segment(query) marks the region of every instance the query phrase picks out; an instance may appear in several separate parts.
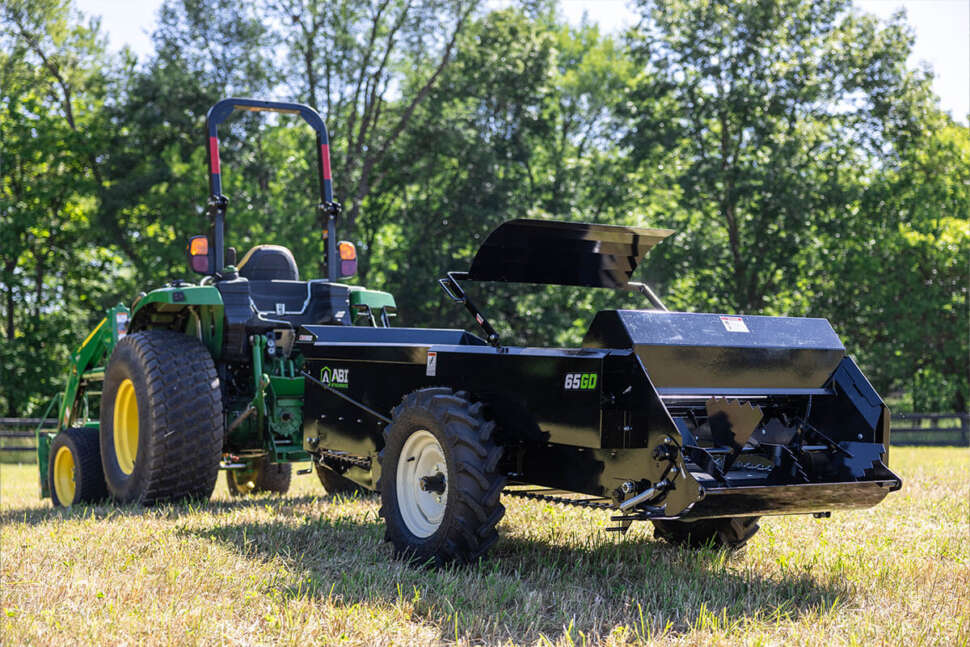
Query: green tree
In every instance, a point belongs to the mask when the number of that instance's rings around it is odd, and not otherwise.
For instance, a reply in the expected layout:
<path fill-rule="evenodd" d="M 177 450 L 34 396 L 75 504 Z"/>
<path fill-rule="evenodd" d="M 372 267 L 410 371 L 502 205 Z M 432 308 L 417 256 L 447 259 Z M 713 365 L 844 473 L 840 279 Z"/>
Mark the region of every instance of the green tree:
<path fill-rule="evenodd" d="M 118 259 L 105 244 L 104 234 L 92 227 L 105 182 L 96 158 L 105 138 L 99 114 L 105 100 L 108 79 L 104 73 L 106 54 L 96 21 L 81 23 L 61 1 L 11 1 L 0 6 L 0 223 L 0 289 L 3 293 L 4 334 L 0 347 L 0 408 L 9 415 L 29 412 L 60 381 L 68 353 L 78 341 L 76 322 L 89 322 L 98 315 L 88 307 L 110 291 L 103 273 L 106 265 Z"/>
<path fill-rule="evenodd" d="M 112 180 L 103 198 L 100 214 L 102 223 L 120 232 L 122 238 L 138 248 L 129 259 L 136 266 L 137 282 L 126 286 L 128 294 L 186 274 L 184 247 L 187 237 L 209 230 L 203 211 L 208 194 L 203 129 L 206 111 L 218 100 L 228 96 L 266 96 L 279 83 L 279 74 L 270 57 L 278 41 L 252 8 L 220 0 L 171 0 L 162 5 L 153 37 L 155 54 L 139 66 L 129 60 L 115 89 L 113 100 L 103 113 L 110 126 L 111 138 L 101 155 L 103 170 Z M 247 232 L 251 222 L 272 226 L 268 192 L 260 190 L 268 184 L 265 125 L 259 115 L 237 114 L 220 131 L 220 152 L 225 164 L 225 192 L 231 196 L 229 236 Z M 284 220 L 277 215 L 273 223 Z"/>
<path fill-rule="evenodd" d="M 346 207 L 340 222 L 341 235 L 363 242 L 365 248 L 373 243 L 382 224 L 364 214 L 371 199 L 392 189 L 384 181 L 391 168 L 387 163 L 405 132 L 414 126 L 420 109 L 454 58 L 456 43 L 478 3 L 463 0 L 434 0 L 420 3 L 409 0 L 336 1 L 310 0 L 276 0 L 267 4 L 263 11 L 279 27 L 278 36 L 288 49 L 287 59 L 298 63 L 284 75 L 291 95 L 301 97 L 322 112 L 331 130 L 335 195 Z M 321 231 L 326 224 L 320 219 L 313 230 Z M 362 276 L 367 277 L 368 263 L 362 264 Z"/>
<path fill-rule="evenodd" d="M 970 241 L 970 131 L 927 106 L 921 132 L 906 143 L 897 162 L 882 168 L 866 191 L 854 217 L 842 223 L 826 246 L 832 250 L 829 267 L 812 278 L 817 287 L 815 309 L 830 313 L 847 346 L 857 354 L 878 390 L 906 392 L 911 397 L 904 405 L 918 411 L 967 411 L 970 370 L 970 315 L 968 308 Z"/>
<path fill-rule="evenodd" d="M 811 304 L 810 291 L 802 280 L 807 268 L 825 262 L 819 253 L 819 230 L 827 220 L 841 219 L 896 136 L 911 124 L 904 104 L 908 86 L 927 83 L 904 68 L 913 38 L 900 17 L 881 28 L 873 17 L 855 13 L 847 0 L 753 0 L 695 3 L 684 0 L 645 0 L 639 4 L 644 16 L 630 43 L 644 72 L 624 105 L 633 127 L 627 139 L 636 161 L 666 149 L 677 172 L 681 206 L 669 223 L 682 234 L 663 250 L 675 304 L 749 313 L 805 313 Z"/>
<path fill-rule="evenodd" d="M 489 13 L 469 26 L 459 44 L 457 57 L 424 107 L 434 118 L 420 118 L 405 136 L 389 181 L 400 190 L 384 194 L 385 210 L 397 214 L 374 250 L 381 281 L 397 293 L 406 322 L 473 327 L 473 322 L 432 287 L 445 270 L 466 268 L 481 241 L 498 223 L 513 217 L 539 217 L 606 222 L 629 222 L 638 218 L 627 211 L 637 193 L 626 179 L 614 181 L 620 150 L 614 137 L 611 110 L 633 70 L 628 58 L 614 40 L 600 34 L 594 26 L 565 27 L 548 11 L 529 12 L 513 8 Z M 594 309 L 634 302 L 634 298 L 608 291 L 472 283 L 467 288 L 495 322 L 507 343 L 576 344 Z"/>

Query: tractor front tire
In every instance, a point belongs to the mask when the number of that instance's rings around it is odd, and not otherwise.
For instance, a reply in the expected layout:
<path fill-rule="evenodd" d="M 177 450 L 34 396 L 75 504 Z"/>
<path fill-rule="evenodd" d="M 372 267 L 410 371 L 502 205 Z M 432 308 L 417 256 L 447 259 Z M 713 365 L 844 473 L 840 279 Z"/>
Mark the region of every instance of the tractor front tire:
<path fill-rule="evenodd" d="M 98 502 L 108 497 L 101 463 L 100 448 L 97 430 L 92 429 L 70 428 L 57 434 L 51 444 L 48 468 L 48 478 L 52 501 L 55 507 L 69 507 L 77 504 Z"/>
<path fill-rule="evenodd" d="M 709 547 L 733 551 L 741 549 L 759 529 L 758 521 L 760 517 L 731 517 L 727 518 L 704 519 L 692 522 L 659 520 L 653 522 L 655 536 L 673 544 L 695 549 Z"/>
<path fill-rule="evenodd" d="M 370 493 L 368 490 L 329 467 L 318 463 L 314 463 L 315 470 L 319 480 L 327 493 L 331 495 L 338 494 L 349 496 L 355 495 L 364 496 Z"/>
<path fill-rule="evenodd" d="M 481 403 L 472 403 L 466 393 L 444 388 L 428 388 L 411 393 L 393 410 L 393 421 L 384 431 L 385 446 L 379 456 L 382 472 L 379 488 L 382 499 L 380 513 L 386 521 L 386 540 L 392 542 L 396 556 L 424 564 L 440 566 L 450 562 L 469 563 L 484 555 L 498 538 L 496 526 L 506 511 L 499 500 L 506 479 L 497 468 L 503 451 L 492 438 L 496 425 L 484 417 Z"/>
<path fill-rule="evenodd" d="M 223 423 L 220 383 L 213 360 L 207 348 L 197 338 L 167 330 L 149 330 L 128 335 L 117 343 L 107 365 L 101 402 L 100 445 L 105 478 L 109 493 L 117 502 L 150 505 L 160 502 L 210 498 L 217 478 L 223 443 Z"/>
<path fill-rule="evenodd" d="M 256 460 L 250 470 L 226 470 L 227 487 L 232 496 L 242 496 L 269 492 L 282 495 L 287 493 L 291 484 L 292 474 L 292 467 L 290 463 L 272 463 L 266 458 L 261 458 Z"/>

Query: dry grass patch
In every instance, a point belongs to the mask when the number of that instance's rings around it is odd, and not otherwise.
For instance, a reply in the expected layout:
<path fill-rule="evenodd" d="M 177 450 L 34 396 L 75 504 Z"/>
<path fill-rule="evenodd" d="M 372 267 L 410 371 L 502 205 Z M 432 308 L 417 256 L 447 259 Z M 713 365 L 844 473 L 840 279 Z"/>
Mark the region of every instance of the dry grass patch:
<path fill-rule="evenodd" d="M 767 519 L 742 556 L 713 551 L 689 552 L 653 540 L 649 525 L 635 526 L 624 538 L 605 533 L 609 515 L 536 502 L 509 500 L 500 539 L 487 561 L 471 568 L 431 571 L 406 567 L 391 559 L 374 499 L 324 497 L 315 476 L 296 477 L 290 496 L 230 500 L 222 480 L 211 503 L 144 509 L 106 505 L 61 511 L 37 499 L 36 467 L 0 465 L 0 600 L 4 644 L 369 644 L 630 644 L 968 645 L 970 630 L 970 452 L 959 449 L 898 449 L 893 451 L 893 466 L 904 478 L 904 489 L 873 510 L 836 513 L 828 521 L 799 516 Z"/>

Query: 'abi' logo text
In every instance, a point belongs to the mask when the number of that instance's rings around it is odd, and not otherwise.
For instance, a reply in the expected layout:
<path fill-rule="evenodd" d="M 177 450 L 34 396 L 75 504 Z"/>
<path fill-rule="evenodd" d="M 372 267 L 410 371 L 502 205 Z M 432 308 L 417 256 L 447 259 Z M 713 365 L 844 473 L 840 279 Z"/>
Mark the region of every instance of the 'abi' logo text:
<path fill-rule="evenodd" d="M 345 368 L 338 368 L 332 369 L 328 367 L 321 368 L 320 380 L 323 384 L 332 388 L 345 389 L 349 387 L 349 369 Z"/>

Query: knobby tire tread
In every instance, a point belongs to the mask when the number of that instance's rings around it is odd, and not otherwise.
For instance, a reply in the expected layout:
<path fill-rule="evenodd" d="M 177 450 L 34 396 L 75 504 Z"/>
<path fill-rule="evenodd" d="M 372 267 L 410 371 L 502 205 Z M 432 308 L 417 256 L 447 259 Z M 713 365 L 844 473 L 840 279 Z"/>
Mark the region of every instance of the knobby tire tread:
<path fill-rule="evenodd" d="M 734 551 L 742 549 L 759 529 L 758 521 L 760 517 L 731 517 L 727 518 L 703 519 L 695 522 L 675 521 L 653 521 L 655 536 L 673 544 L 695 549 L 710 546 Z"/>
<path fill-rule="evenodd" d="M 384 431 L 385 448 L 379 454 L 383 475 L 377 489 L 382 493 L 381 515 L 387 523 L 385 539 L 393 544 L 396 556 L 438 566 L 451 562 L 470 563 L 483 556 L 499 538 L 496 527 L 506 512 L 499 497 L 507 479 L 496 470 L 503 450 L 491 440 L 496 423 L 486 420 L 481 402 L 472 402 L 467 392 L 456 393 L 450 388 L 436 387 L 416 391 L 407 395 L 392 413 L 393 421 Z M 387 475 L 396 474 L 397 462 L 405 439 L 420 426 L 435 426 L 440 433 L 434 433 L 453 464 L 449 469 L 449 489 L 452 490 L 441 526 L 428 538 L 420 539 L 410 533 L 400 516 L 393 491 L 396 485 Z"/>
<path fill-rule="evenodd" d="M 108 492 L 101 462 L 100 443 L 96 429 L 68 428 L 58 434 L 51 445 L 49 458 L 48 473 L 49 487 L 55 507 L 83 503 L 97 503 L 107 498 Z M 65 504 L 58 499 L 54 483 L 54 460 L 57 452 L 61 446 L 67 446 L 73 456 L 75 463 L 75 496 L 73 501 Z"/>
<path fill-rule="evenodd" d="M 315 463 L 314 465 L 316 473 L 321 484 L 329 495 L 340 494 L 349 495 L 356 494 L 361 496 L 365 496 L 370 493 L 366 489 L 329 467 Z"/>
<path fill-rule="evenodd" d="M 145 401 L 138 400 L 140 422 L 145 420 L 140 407 L 147 406 L 149 424 L 140 428 L 139 433 L 150 433 L 147 461 L 136 461 L 135 470 L 144 470 L 141 487 L 127 496 L 127 501 L 144 505 L 187 499 L 209 499 L 217 479 L 223 444 L 223 418 L 220 383 L 214 362 L 208 350 L 198 339 L 182 333 L 165 330 L 148 330 L 127 335 L 115 347 L 111 360 L 123 352 L 130 352 L 136 369 L 143 373 L 147 390 Z M 105 413 L 103 402 L 102 425 L 104 430 Z"/>

